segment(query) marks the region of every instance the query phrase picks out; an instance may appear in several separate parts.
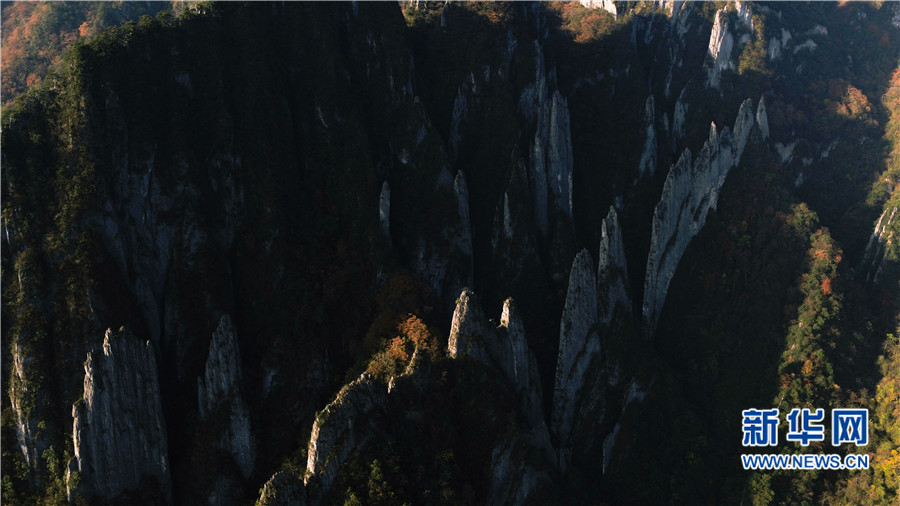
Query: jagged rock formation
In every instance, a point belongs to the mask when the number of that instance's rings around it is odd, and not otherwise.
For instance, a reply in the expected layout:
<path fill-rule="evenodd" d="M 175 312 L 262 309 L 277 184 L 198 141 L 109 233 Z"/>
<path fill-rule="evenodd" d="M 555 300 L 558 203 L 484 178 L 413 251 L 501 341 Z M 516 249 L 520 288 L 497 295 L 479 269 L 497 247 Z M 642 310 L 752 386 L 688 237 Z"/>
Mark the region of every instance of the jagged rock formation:
<path fill-rule="evenodd" d="M 657 4 L 664 9 L 666 13 L 674 19 L 678 14 L 680 10 L 685 3 L 684 0 L 657 0 Z"/>
<path fill-rule="evenodd" d="M 555 85 L 555 69 L 548 73 L 546 69 L 541 45 L 535 40 L 535 82 L 526 88 L 520 99 L 519 106 L 525 116 L 536 121 L 536 129 L 531 148 L 531 170 L 529 176 L 531 182 L 533 204 L 536 224 L 539 231 L 546 235 L 554 215 L 558 212 L 571 217 L 572 209 L 572 190 L 573 158 L 568 103 L 558 90 L 550 91 L 550 87 Z"/>
<path fill-rule="evenodd" d="M 448 350 L 452 358 L 470 357 L 492 367 L 496 367 L 510 382 L 521 399 L 526 415 L 533 426 L 541 432 L 546 433 L 546 428 L 543 421 L 539 378 L 535 359 L 527 345 L 523 321 L 514 300 L 508 297 L 504 302 L 499 325 L 495 328 L 491 326 L 476 295 L 468 289 L 464 289 L 459 298 L 453 317 L 448 345 Z"/>
<path fill-rule="evenodd" d="M 316 416 L 308 445 L 306 474 L 304 481 L 311 499 L 316 498 L 315 502 L 320 501 L 330 488 L 340 467 L 352 451 L 373 434 L 365 422 L 371 412 L 385 408 L 387 392 L 368 372 L 364 372 L 359 378 L 344 386 L 333 401 Z"/>
<path fill-rule="evenodd" d="M 604 10 L 610 13 L 614 18 L 617 17 L 617 9 L 613 0 L 580 0 L 581 5 L 587 8 L 595 8 Z"/>
<path fill-rule="evenodd" d="M 492 330 L 488 324 L 482 309 L 475 296 L 470 290 L 464 289 L 458 298 L 456 308 L 453 315 L 448 342 L 448 351 L 452 359 L 467 356 L 487 363 L 489 360 L 484 342 L 485 338 Z"/>
<path fill-rule="evenodd" d="M 15 417 L 17 444 L 26 464 L 31 470 L 36 470 L 40 464 L 39 458 L 49 446 L 47 438 L 40 435 L 39 425 L 46 411 L 46 401 L 40 397 L 31 384 L 29 376 L 34 374 L 36 362 L 34 355 L 24 351 L 26 347 L 20 344 L 24 336 L 16 336 L 11 348 L 11 363 L 12 367 L 9 393 L 11 406 Z"/>
<path fill-rule="evenodd" d="M 764 97 L 761 97 L 757 109 L 755 119 L 756 119 L 756 123 L 760 130 L 761 138 L 764 141 L 768 140 L 769 136 L 769 132 L 768 115 L 766 110 Z"/>
<path fill-rule="evenodd" d="M 171 498 L 167 435 L 160 397 L 155 356 L 150 343 L 142 343 L 127 330 L 123 329 L 118 332 L 108 330 L 105 335 L 101 353 L 89 353 L 85 362 L 84 391 L 82 399 L 75 403 L 72 409 L 75 456 L 69 464 L 68 492 L 71 501 L 77 492 L 87 497 L 113 498 L 124 491 L 136 489 L 143 479 L 149 477 L 157 480 L 161 496 Z M 81 479 L 74 478 L 76 471 Z"/>
<path fill-rule="evenodd" d="M 657 161 L 657 138 L 655 128 L 655 107 L 653 95 L 647 98 L 645 105 L 645 113 L 644 117 L 645 127 L 645 138 L 641 158 L 639 162 L 638 169 L 640 177 L 647 172 L 652 176 L 655 172 Z"/>
<path fill-rule="evenodd" d="M 652 335 L 679 263 L 695 270 L 697 258 L 682 258 L 716 203 L 728 171 L 738 164 L 755 123 L 762 141 L 774 134 L 781 162 L 808 165 L 834 135 L 811 138 L 809 132 L 829 119 L 814 108 L 834 86 L 841 94 L 858 69 L 884 69 L 821 38 L 848 32 L 823 15 L 820 26 L 787 29 L 804 10 L 731 3 L 722 10 L 676 0 L 641 3 L 583 0 L 583 5 L 622 15 L 612 27 L 605 12 L 541 5 L 428 5 L 416 13 L 385 4 L 216 4 L 186 20 L 158 20 L 85 44 L 67 68 L 79 83 L 54 82 L 21 102 L 4 121 L 3 227 L 13 258 L 4 257 L 4 319 L 9 318 L 9 394 L 20 447 L 33 476 L 29 497 L 59 477 L 45 470 L 43 451 L 69 437 L 53 420 L 66 420 L 90 334 L 67 324 L 82 320 L 87 328 L 122 320 L 159 353 L 172 447 L 154 440 L 147 451 L 122 424 L 149 431 L 131 410 L 99 385 L 123 351 L 92 357 L 92 411 L 76 411 L 76 451 L 69 482 L 73 491 L 111 502 L 130 476 L 107 479 L 155 448 L 172 461 L 178 504 L 252 495 L 269 475 L 259 501 L 295 504 L 339 500 L 337 483 L 382 449 L 366 442 L 390 432 L 400 418 L 431 434 L 435 405 L 471 406 L 472 379 L 486 396 L 474 423 L 484 429 L 478 452 L 455 451 L 451 483 L 474 477 L 475 502 L 542 502 L 541 491 L 553 487 L 574 500 L 597 502 L 628 480 L 591 487 L 583 477 L 640 459 L 640 453 L 614 452 L 650 424 L 619 409 L 651 389 L 653 375 L 668 372 L 682 392 L 718 370 L 684 373 L 678 352 L 635 361 L 635 354 L 667 349 L 629 340 L 641 322 Z M 345 366 L 387 333 L 389 307 L 374 296 L 395 277 L 410 278 L 396 306 L 444 323 L 455 308 L 448 350 L 453 362 L 416 347 L 405 371 L 390 378 L 386 389 L 364 374 L 344 388 L 313 424 L 305 478 L 274 467 L 304 451 L 292 446 L 324 394 L 334 392 Z M 877 280 L 897 222 L 895 206 L 881 215 L 865 254 L 864 267 Z M 768 97 L 753 108 L 744 103 L 733 128 L 714 127 L 701 150 L 703 127 L 740 93 L 761 85 Z M 774 217 L 813 192 L 792 192 L 777 176 L 764 179 L 780 197 Z M 796 69 L 827 58 L 835 73 L 804 80 Z M 738 279 L 728 274 L 684 281 L 680 294 L 702 283 L 724 296 L 721 279 Z M 471 432 L 471 423 L 450 420 L 441 434 L 446 442 Z M 884 34 L 890 18 L 873 24 L 850 14 L 860 33 Z M 738 54 L 768 67 L 740 80 Z M 896 8 L 850 6 L 841 13 L 879 15 Z M 552 409 L 543 410 L 539 366 L 547 389 L 553 382 Z M 754 39 L 753 19 L 766 22 L 768 47 Z M 835 224 L 829 206 L 813 203 L 824 227 Z M 672 491 L 656 468 L 647 490 Z M 694 317 L 687 299 L 669 329 Z M 720 220 L 730 233 L 738 213 L 730 204 Z M 476 286 L 493 308 L 485 312 L 466 286 Z M 806 174 L 809 187 L 822 175 L 846 174 L 828 168 Z M 656 166 L 672 166 L 661 193 Z M 748 199 L 746 214 L 773 214 Z M 559 323 L 559 354 L 546 338 Z M 241 316 L 241 340 L 225 312 Z M 131 382 L 156 381 L 154 366 Z M 180 444 L 200 431 L 201 448 Z M 581 28 L 556 22 L 585 17 Z M 166 461 L 140 476 L 162 474 Z M 29 271 L 52 274 L 29 283 Z M 847 157 L 847 137 L 834 158 Z M 660 404 L 683 407 L 674 395 Z M 760 227 L 759 243 L 775 235 Z M 64 128 L 71 117 L 86 126 Z M 855 224 L 846 212 L 839 224 Z"/>
<path fill-rule="evenodd" d="M 535 445 L 545 450 L 550 450 L 549 436 L 543 414 L 541 389 L 536 360 L 527 345 L 524 326 L 521 316 L 513 299 L 507 298 L 504 302 L 499 325 L 493 328 L 486 317 L 476 295 L 466 288 L 460 295 L 453 317 L 448 347 L 451 358 L 469 357 L 497 370 L 503 374 L 512 386 L 519 399 L 523 411 L 533 431 Z"/>
<path fill-rule="evenodd" d="M 204 377 L 198 380 L 198 401 L 201 420 L 205 419 L 214 413 L 229 420 L 219 445 L 233 457 L 245 479 L 251 474 L 256 456 L 256 442 L 251 428 L 249 411 L 240 390 L 242 379 L 241 363 L 237 337 L 231 318 L 227 315 L 223 315 L 212 337 Z"/>
<path fill-rule="evenodd" d="M 447 216 L 451 222 L 440 231 L 439 241 L 426 240 L 423 234 L 416 242 L 414 256 L 414 269 L 423 279 L 427 280 L 437 293 L 447 297 L 472 282 L 472 235 L 470 217 L 468 187 L 464 173 L 460 170 L 451 182 L 448 170 L 443 168 L 438 182 L 441 187 L 446 179 L 447 186 L 452 186 L 452 191 L 455 198 L 456 215 Z"/>
<path fill-rule="evenodd" d="M 726 126 L 719 134 L 713 123 L 708 138 L 696 159 L 692 161 L 690 150 L 686 150 L 668 174 L 661 198 L 654 211 L 651 240 L 644 285 L 643 312 L 644 324 L 649 336 L 653 332 L 665 299 L 666 292 L 680 260 L 690 241 L 704 225 L 708 211 L 716 207 L 719 192 L 729 171 L 739 163 L 754 123 L 751 99 L 747 99 L 742 103 L 737 116 L 732 134 Z"/>
<path fill-rule="evenodd" d="M 469 195 L 468 185 L 463 171 L 459 170 L 454 180 L 453 188 L 457 201 L 457 212 L 459 223 L 459 228 L 453 239 L 453 245 L 458 253 L 459 260 L 464 264 L 463 275 L 458 278 L 455 284 L 447 287 L 451 295 L 472 282 L 473 262 L 473 250 Z"/>
<path fill-rule="evenodd" d="M 707 67 L 707 79 L 706 83 L 708 87 L 718 88 L 720 83 L 723 71 L 727 70 L 734 71 L 736 67 L 735 53 L 741 49 L 751 38 L 747 30 L 752 29 L 752 22 L 750 8 L 747 3 L 735 2 L 734 4 L 724 7 L 716 12 L 708 46 L 708 54 L 710 61 Z M 735 12 L 739 24 L 731 23 L 729 19 L 732 6 Z"/>
<path fill-rule="evenodd" d="M 863 263 L 869 270 L 867 277 L 870 281 L 877 283 L 880 275 L 883 270 L 885 262 L 885 254 L 891 247 L 895 239 L 893 231 L 893 224 L 897 214 L 898 206 L 887 206 L 879 218 L 867 244 L 865 251 Z"/>
<path fill-rule="evenodd" d="M 585 249 L 576 255 L 571 269 L 565 305 L 560 324 L 560 343 L 556 371 L 552 413 L 550 430 L 559 453 L 560 467 L 564 467 L 574 443 L 570 438 L 576 414 L 575 409 L 579 391 L 587 378 L 587 371 L 593 360 L 600 355 L 600 338 L 597 327 L 598 315 L 598 301 L 596 283 L 592 257 Z"/>
<path fill-rule="evenodd" d="M 513 167 L 503 194 L 494 211 L 491 243 L 492 257 L 497 259 L 491 271 L 495 293 L 504 294 L 532 291 L 535 281 L 541 269 L 533 217 L 527 170 L 524 160 L 518 159 Z"/>
<path fill-rule="evenodd" d="M 599 259 L 597 280 L 599 308 L 599 322 L 602 327 L 608 327 L 616 308 L 619 304 L 626 313 L 631 313 L 631 301 L 628 291 L 627 267 L 624 247 L 617 215 L 614 207 L 610 206 L 609 212 L 601 225 L 601 241 L 598 255 Z"/>
<path fill-rule="evenodd" d="M 493 329 L 487 320 L 475 294 L 466 289 L 460 296 L 454 316 L 448 346 L 452 358 L 467 356 L 499 371 L 511 384 L 519 399 L 519 404 L 530 427 L 529 431 L 500 442 L 493 449 L 491 461 L 491 496 L 496 503 L 514 499 L 521 504 L 534 493 L 551 485 L 552 481 L 546 472 L 534 468 L 525 457 L 530 452 L 540 452 L 553 461 L 554 453 L 543 414 L 540 382 L 535 359 L 526 343 L 524 325 L 515 303 L 510 297 L 504 301 L 499 326 Z"/>
<path fill-rule="evenodd" d="M 501 367 L 508 378 L 515 384 L 522 387 L 526 387 L 532 382 L 528 380 L 537 378 L 529 377 L 536 372 L 530 368 L 532 359 L 526 343 L 524 325 L 513 299 L 507 298 L 504 302 L 499 327 L 501 344 L 508 349 L 507 355 L 512 359 L 501 362 Z"/>
<path fill-rule="evenodd" d="M 541 106 L 538 110 L 537 127 L 533 147 L 533 178 L 535 186 L 535 202 L 538 226 L 546 234 L 550 216 L 556 212 L 561 212 L 571 216 L 572 208 L 572 183 L 573 161 L 568 106 L 565 100 L 557 89 L 547 100 L 541 101 Z"/>
<path fill-rule="evenodd" d="M 685 99 L 686 88 L 682 88 L 682 90 L 677 98 L 673 114 L 672 141 L 673 149 L 677 142 L 684 138 L 684 127 L 689 106 Z"/>

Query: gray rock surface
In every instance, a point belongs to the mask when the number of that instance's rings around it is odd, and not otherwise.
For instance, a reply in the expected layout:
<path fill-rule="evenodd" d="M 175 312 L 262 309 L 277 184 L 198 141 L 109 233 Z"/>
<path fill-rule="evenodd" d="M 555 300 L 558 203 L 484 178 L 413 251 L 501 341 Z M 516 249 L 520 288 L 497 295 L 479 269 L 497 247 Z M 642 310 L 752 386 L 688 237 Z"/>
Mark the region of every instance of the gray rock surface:
<path fill-rule="evenodd" d="M 541 45 L 535 40 L 535 83 L 525 88 L 518 105 L 527 118 L 535 120 L 536 128 L 531 147 L 531 169 L 529 174 L 535 222 L 539 231 L 546 235 L 556 213 L 571 217 L 573 200 L 572 194 L 573 156 L 568 105 L 567 101 L 558 90 L 550 91 L 555 85 L 555 69 L 548 72 L 545 67 Z"/>
<path fill-rule="evenodd" d="M 458 298 L 456 308 L 453 315 L 448 343 L 448 352 L 452 358 L 460 358 L 466 356 L 474 358 L 488 364 L 489 359 L 485 345 L 485 337 L 493 331 L 489 325 L 476 295 L 470 289 L 464 289 Z"/>
<path fill-rule="evenodd" d="M 766 110 L 764 97 L 761 97 L 758 105 L 755 118 L 756 122 L 760 129 L 762 140 L 768 140 L 769 134 L 769 130 L 767 110 Z"/>
<path fill-rule="evenodd" d="M 256 456 L 256 442 L 251 428 L 249 411 L 241 393 L 242 372 L 239 348 L 235 329 L 229 315 L 223 315 L 212 337 L 204 377 L 198 380 L 198 401 L 201 420 L 213 415 L 227 417 L 228 423 L 219 443 L 220 447 L 232 455 L 245 479 L 249 477 L 252 471 Z"/>
<path fill-rule="evenodd" d="M 73 405 L 73 437 L 75 456 L 69 466 L 68 489 L 70 500 L 77 491 L 87 496 L 110 499 L 127 490 L 136 489 L 144 477 L 155 478 L 166 497 L 171 497 L 170 473 L 166 427 L 161 405 L 155 357 L 149 342 L 143 343 L 132 335 L 130 331 L 122 329 L 118 332 L 106 331 L 101 352 L 90 352 L 85 363 L 84 390 L 83 397 Z M 73 475 L 76 470 L 81 480 L 75 480 Z M 78 489 L 71 488 L 79 481 Z"/>
<path fill-rule="evenodd" d="M 552 452 L 548 430 L 544 421 L 540 380 L 536 361 L 527 344 L 524 325 L 514 300 L 508 297 L 504 302 L 499 325 L 494 328 L 488 321 L 476 295 L 466 288 L 459 297 L 451 328 L 448 349 L 452 358 L 470 357 L 490 367 L 495 368 L 505 376 L 518 396 L 520 405 L 530 426 L 535 443 L 545 450 Z"/>
<path fill-rule="evenodd" d="M 655 129 L 655 103 L 652 95 L 647 98 L 645 105 L 644 123 L 645 127 L 645 138 L 641 158 L 638 165 L 639 177 L 649 172 L 651 176 L 655 173 L 657 161 L 657 137 Z"/>
<path fill-rule="evenodd" d="M 598 301 L 595 276 L 592 257 L 585 249 L 576 255 L 571 269 L 566 300 L 561 320 L 559 352 L 556 371 L 550 431 L 559 455 L 560 468 L 564 469 L 574 443 L 570 438 L 576 414 L 577 394 L 584 384 L 590 364 L 600 353 L 600 338 L 598 332 Z"/>
<path fill-rule="evenodd" d="M 354 449 L 372 435 L 366 423 L 368 413 L 385 408 L 387 392 L 368 372 L 364 372 L 360 377 L 343 387 L 332 402 L 319 412 L 313 425 L 307 452 L 308 457 L 306 475 L 304 479 L 311 501 L 321 500 L 330 488 L 341 466 Z"/>
<path fill-rule="evenodd" d="M 752 129 L 755 124 L 751 100 L 747 99 L 742 103 L 734 125 L 734 136 L 726 126 L 720 134 L 713 124 L 709 137 L 695 160 L 691 160 L 691 152 L 687 149 L 670 171 L 665 183 L 660 201 L 655 208 L 651 236 L 651 243 L 644 283 L 643 318 L 648 335 L 652 335 L 666 296 L 667 289 L 679 262 L 690 241 L 703 228 L 709 210 L 715 208 L 720 190 L 729 171 L 739 163 Z"/>
<path fill-rule="evenodd" d="M 622 310 L 630 313 L 631 307 L 631 301 L 628 291 L 627 267 L 623 241 L 617 215 L 614 209 L 611 205 L 608 214 L 601 224 L 601 239 L 599 251 L 598 273 L 597 277 L 599 309 L 598 314 L 600 327 L 608 327 L 617 306 L 621 306 Z"/>
<path fill-rule="evenodd" d="M 39 425 L 46 415 L 47 411 L 46 400 L 42 399 L 36 387 L 30 379 L 39 368 L 36 363 L 36 358 L 31 347 L 19 344 L 30 340 L 25 336 L 21 334 L 15 337 L 11 349 L 11 370 L 9 392 L 11 406 L 15 417 L 17 442 L 26 465 L 32 470 L 37 470 L 41 464 L 40 457 L 49 446 L 48 438 L 40 430 Z M 33 480 L 32 484 L 36 485 L 38 480 Z"/>
<path fill-rule="evenodd" d="M 580 4 L 587 8 L 595 8 L 604 10 L 610 13 L 614 18 L 617 17 L 617 8 L 613 0 L 579 0 Z"/>
<path fill-rule="evenodd" d="M 885 252 L 895 239 L 894 234 L 889 228 L 897 218 L 898 206 L 890 206 L 886 207 L 876 224 L 865 251 L 863 263 L 869 270 L 868 279 L 877 283 L 884 266 L 885 260 Z"/>
<path fill-rule="evenodd" d="M 735 56 L 750 39 L 749 31 L 753 29 L 752 14 L 749 4 L 745 2 L 735 2 L 721 8 L 716 12 L 708 46 L 707 87 L 718 88 L 720 83 L 723 71 L 727 70 L 734 71 L 737 67 L 737 60 Z M 736 19 L 736 23 L 732 22 L 732 16 Z"/>

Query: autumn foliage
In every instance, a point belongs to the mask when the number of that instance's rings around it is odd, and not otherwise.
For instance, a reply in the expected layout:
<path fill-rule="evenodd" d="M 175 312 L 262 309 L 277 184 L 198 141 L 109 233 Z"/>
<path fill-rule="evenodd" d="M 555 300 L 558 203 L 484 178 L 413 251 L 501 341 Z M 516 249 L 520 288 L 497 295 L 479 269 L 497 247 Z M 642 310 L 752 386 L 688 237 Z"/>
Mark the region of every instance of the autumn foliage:
<path fill-rule="evenodd" d="M 135 20 L 144 15 L 154 14 L 160 9 L 167 9 L 169 5 L 162 2 L 17 2 L 3 2 L 2 9 L 2 43 L 0 47 L 0 60 L 2 64 L 2 88 L 0 98 L 4 104 L 31 88 L 40 84 L 51 67 L 59 61 L 64 51 L 77 40 L 94 36 L 106 28 L 126 20 Z"/>
<path fill-rule="evenodd" d="M 435 334 L 418 316 L 410 314 L 397 327 L 398 334 L 389 340 L 385 341 L 384 349 L 374 355 L 368 366 L 369 373 L 378 378 L 386 380 L 403 373 L 413 354 L 418 353 L 433 357 L 437 354 L 439 347 Z"/>
<path fill-rule="evenodd" d="M 557 11 L 562 21 L 562 28 L 571 35 L 575 42 L 580 44 L 594 42 L 611 31 L 615 24 L 615 20 L 611 14 L 603 9 L 595 8 L 589 9 L 583 6 L 578 1 L 573 2 L 562 2 L 548 4 L 549 8 Z"/>

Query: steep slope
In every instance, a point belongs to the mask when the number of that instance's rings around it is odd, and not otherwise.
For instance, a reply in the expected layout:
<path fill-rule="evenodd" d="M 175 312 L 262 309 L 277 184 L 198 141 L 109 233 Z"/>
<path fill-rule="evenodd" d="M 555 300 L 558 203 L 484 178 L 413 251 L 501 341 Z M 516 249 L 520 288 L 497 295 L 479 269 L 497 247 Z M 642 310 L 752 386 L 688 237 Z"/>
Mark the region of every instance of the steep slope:
<path fill-rule="evenodd" d="M 895 172 L 883 162 L 892 136 L 889 84 L 900 45 L 900 9 L 894 4 L 786 4 L 665 2 L 316 4 L 312 3 L 199 4 L 181 16 L 116 27 L 74 47 L 45 82 L 3 110 L 2 261 L 4 359 L 3 502 L 73 501 L 175 503 L 593 503 L 674 502 L 805 501 L 838 490 L 856 490 L 839 476 L 786 477 L 740 470 L 734 418 L 741 409 L 781 403 L 862 407 L 883 377 L 874 366 L 886 335 L 897 327 Z M 124 335 L 100 334 L 125 325 Z"/>

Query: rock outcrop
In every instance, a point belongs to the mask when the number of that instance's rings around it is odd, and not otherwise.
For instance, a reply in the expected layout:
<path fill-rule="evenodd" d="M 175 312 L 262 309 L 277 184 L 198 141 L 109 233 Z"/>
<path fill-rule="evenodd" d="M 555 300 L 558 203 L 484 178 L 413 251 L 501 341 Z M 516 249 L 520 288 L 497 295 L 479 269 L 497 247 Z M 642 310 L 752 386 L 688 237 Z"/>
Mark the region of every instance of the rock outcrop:
<path fill-rule="evenodd" d="M 528 292 L 532 294 L 542 268 L 536 240 L 527 169 L 525 161 L 518 159 L 511 171 L 510 177 L 502 196 L 495 209 L 494 213 L 491 242 L 492 253 L 494 260 L 491 271 L 492 278 L 490 285 L 496 293 L 503 294 Z"/>
<path fill-rule="evenodd" d="M 709 210 L 715 208 L 720 190 L 729 171 L 739 163 L 752 129 L 755 123 L 751 100 L 747 99 L 742 103 L 737 116 L 732 134 L 726 126 L 720 134 L 713 123 L 708 138 L 696 159 L 692 161 L 690 150 L 686 150 L 668 174 L 660 200 L 655 209 L 644 285 L 643 314 L 644 323 L 648 336 L 652 335 L 665 299 L 666 292 L 680 260 L 690 241 L 703 227 Z"/>
<path fill-rule="evenodd" d="M 597 281 L 598 288 L 597 292 L 599 305 L 598 312 L 599 322 L 602 327 L 608 327 L 617 306 L 621 306 L 625 312 L 631 312 L 631 301 L 628 291 L 628 284 L 626 258 L 617 215 L 614 208 L 610 206 L 609 212 L 601 225 L 601 239 L 598 257 L 599 257 Z"/>
<path fill-rule="evenodd" d="M 274 474 L 264 485 L 256 502 L 256 506 L 305 506 L 307 502 L 306 490 L 303 482 L 299 477 L 284 471 L 281 471 Z"/>
<path fill-rule="evenodd" d="M 718 87 L 721 77 L 722 71 L 729 69 L 734 70 L 734 63 L 731 57 L 734 45 L 734 35 L 728 30 L 727 13 L 726 9 L 721 9 L 716 12 L 708 46 L 708 54 L 711 58 L 711 62 L 707 71 L 707 86 L 714 87 Z"/>
<path fill-rule="evenodd" d="M 218 443 L 219 447 L 231 454 L 245 479 L 249 477 L 253 469 L 256 456 L 256 442 L 251 429 L 249 410 L 241 393 L 242 373 L 240 356 L 236 334 L 231 318 L 223 314 L 213 335 L 203 378 L 198 379 L 198 402 L 201 421 L 212 415 L 223 417 L 228 420 L 227 426 Z"/>
<path fill-rule="evenodd" d="M 587 8 L 595 8 L 604 10 L 610 13 L 614 18 L 617 17 L 617 8 L 613 0 L 580 0 L 580 4 Z"/>
<path fill-rule="evenodd" d="M 531 427 L 537 445 L 546 450 L 550 450 L 549 434 L 543 416 L 542 400 L 540 381 L 536 361 L 527 344 L 523 322 L 514 300 L 508 297 L 504 302 L 499 325 L 495 327 L 491 326 L 483 311 L 476 295 L 466 288 L 460 295 L 453 318 L 448 346 L 448 350 L 453 358 L 469 357 L 497 370 L 508 380 L 519 399 L 519 403 Z"/>
<path fill-rule="evenodd" d="M 127 330 L 122 329 L 118 332 L 107 330 L 100 353 L 89 353 L 85 362 L 84 390 L 83 397 L 73 405 L 73 437 L 75 456 L 69 464 L 68 491 L 70 501 L 77 492 L 87 497 L 113 498 L 123 492 L 136 489 L 144 478 L 154 478 L 158 483 L 161 497 L 171 498 L 170 473 L 166 425 L 163 416 L 154 352 L 149 342 L 141 342 Z"/>
<path fill-rule="evenodd" d="M 11 349 L 11 367 L 9 394 L 11 407 L 15 418 L 17 443 L 26 465 L 31 471 L 39 471 L 41 464 L 40 458 L 49 446 L 49 439 L 40 426 L 42 420 L 45 420 L 48 412 L 48 400 L 42 396 L 34 379 L 37 371 L 41 370 L 34 345 L 26 345 L 33 337 L 34 331 L 27 331 L 15 336 Z M 33 485 L 37 484 L 36 476 L 32 480 Z"/>
<path fill-rule="evenodd" d="M 360 377 L 343 387 L 332 402 L 316 415 L 308 445 L 306 475 L 304 480 L 311 502 L 319 502 L 329 490 L 341 466 L 352 451 L 375 433 L 366 422 L 370 413 L 385 408 L 387 394 L 382 384 L 378 383 L 368 372 L 364 372 Z"/>
<path fill-rule="evenodd" d="M 645 138 L 641 158 L 638 165 L 639 176 L 643 176 L 647 171 L 652 176 L 655 172 L 657 161 L 657 138 L 655 128 L 655 107 L 653 95 L 647 98 L 645 105 L 644 123 L 645 125 Z"/>
<path fill-rule="evenodd" d="M 532 200 L 536 225 L 540 232 L 546 235 L 553 220 L 554 215 L 558 213 L 571 217 L 572 213 L 572 190 L 573 158 L 568 103 L 558 89 L 551 92 L 551 86 L 555 86 L 555 69 L 548 73 L 545 67 L 542 50 L 539 43 L 535 42 L 536 66 L 535 83 L 526 88 L 520 99 L 520 108 L 527 117 L 536 121 L 536 128 L 531 147 L 531 168 L 529 176 L 532 190 Z"/>
<path fill-rule="evenodd" d="M 592 257 L 585 249 L 576 255 L 570 274 L 567 295 L 560 326 L 560 340 L 553 398 L 553 405 L 550 430 L 559 455 L 560 468 L 564 468 L 571 453 L 573 443 L 570 439 L 576 413 L 575 407 L 578 400 L 577 395 L 587 378 L 587 372 L 591 362 L 598 358 L 600 353 L 600 338 L 597 325 L 598 319 L 598 301 L 596 283 Z"/>
<path fill-rule="evenodd" d="M 467 356 L 488 363 L 489 359 L 484 341 L 485 337 L 492 332 L 477 297 L 468 289 L 464 289 L 457 300 L 457 304 L 453 316 L 448 343 L 448 351 L 452 359 Z"/>
<path fill-rule="evenodd" d="M 492 327 L 486 318 L 474 293 L 466 289 L 459 297 L 452 324 L 449 345 L 451 357 L 457 358 L 468 357 L 496 370 L 507 379 L 518 398 L 519 406 L 530 428 L 502 441 L 493 448 L 491 463 L 491 496 L 495 502 L 513 501 L 521 504 L 534 493 L 553 484 L 549 476 L 545 471 L 533 467 L 524 456 L 536 453 L 543 454 L 549 463 L 556 459 L 543 414 L 541 389 L 536 360 L 527 345 L 523 321 L 513 299 L 509 298 L 504 301 L 499 327 Z"/>
<path fill-rule="evenodd" d="M 892 225 L 897 217 L 898 207 L 895 205 L 886 207 L 876 224 L 865 251 L 863 265 L 869 269 L 867 279 L 877 283 L 884 266 L 885 260 L 885 253 L 892 245 L 895 239 L 893 230 L 896 228 Z"/>
<path fill-rule="evenodd" d="M 686 88 L 682 88 L 675 105 L 673 115 L 672 140 L 672 147 L 676 146 L 678 142 L 684 138 L 685 132 L 684 130 L 689 106 L 685 98 Z"/>
<path fill-rule="evenodd" d="M 769 134 L 769 130 L 767 110 L 766 110 L 764 97 L 761 97 L 758 105 L 755 118 L 756 122 L 759 127 L 762 140 L 768 140 Z"/>
<path fill-rule="evenodd" d="M 720 83 L 723 71 L 728 70 L 733 71 L 737 68 L 735 54 L 746 43 L 751 39 L 748 30 L 752 28 L 752 20 L 750 6 L 745 2 L 737 2 L 724 7 L 716 12 L 708 46 L 707 87 L 718 88 Z M 736 24 L 730 22 L 730 12 L 733 7 L 737 20 Z"/>

